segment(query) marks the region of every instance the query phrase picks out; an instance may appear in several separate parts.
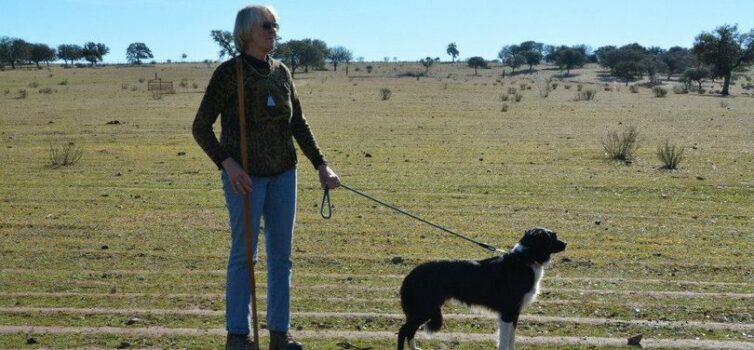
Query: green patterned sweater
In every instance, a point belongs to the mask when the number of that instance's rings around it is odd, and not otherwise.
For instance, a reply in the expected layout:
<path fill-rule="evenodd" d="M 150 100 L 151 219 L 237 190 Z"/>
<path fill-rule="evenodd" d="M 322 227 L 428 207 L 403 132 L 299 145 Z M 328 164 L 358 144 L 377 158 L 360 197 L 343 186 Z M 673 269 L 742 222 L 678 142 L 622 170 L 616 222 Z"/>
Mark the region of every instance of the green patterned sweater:
<path fill-rule="evenodd" d="M 315 168 L 326 162 L 316 142 L 312 132 L 303 114 L 298 96 L 288 68 L 279 61 L 269 58 L 269 69 L 260 69 L 253 66 L 251 57 L 244 55 L 244 92 L 248 150 L 249 174 L 255 176 L 273 176 L 294 168 L 297 162 L 296 151 L 293 141 L 294 137 L 303 152 Z M 193 123 L 192 129 L 195 140 L 220 169 L 222 161 L 230 157 L 242 164 L 241 159 L 235 60 L 241 57 L 237 56 L 221 64 L 213 73 Z M 221 118 L 221 132 L 219 142 L 212 128 L 219 114 Z"/>

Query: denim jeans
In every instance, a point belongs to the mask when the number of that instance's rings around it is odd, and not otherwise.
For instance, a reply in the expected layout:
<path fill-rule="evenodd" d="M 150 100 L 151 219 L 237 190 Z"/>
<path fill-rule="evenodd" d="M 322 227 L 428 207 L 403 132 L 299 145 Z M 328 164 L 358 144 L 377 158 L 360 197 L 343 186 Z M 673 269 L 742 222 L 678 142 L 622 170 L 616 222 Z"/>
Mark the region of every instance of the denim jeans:
<path fill-rule="evenodd" d="M 296 169 L 291 169 L 281 174 L 270 177 L 252 177 L 252 191 L 249 195 L 252 209 L 252 228 L 254 261 L 257 261 L 257 244 L 259 235 L 260 219 L 264 216 L 264 224 L 267 276 L 267 328 L 273 331 L 287 331 L 290 323 L 290 292 L 292 269 L 291 253 L 296 207 L 296 198 L 297 176 Z M 251 321 L 250 286 L 244 234 L 243 195 L 234 192 L 226 173 L 222 170 L 222 178 L 226 203 L 229 213 L 231 232 L 231 245 L 227 268 L 226 303 L 226 325 L 228 333 L 237 334 L 249 334 Z"/>

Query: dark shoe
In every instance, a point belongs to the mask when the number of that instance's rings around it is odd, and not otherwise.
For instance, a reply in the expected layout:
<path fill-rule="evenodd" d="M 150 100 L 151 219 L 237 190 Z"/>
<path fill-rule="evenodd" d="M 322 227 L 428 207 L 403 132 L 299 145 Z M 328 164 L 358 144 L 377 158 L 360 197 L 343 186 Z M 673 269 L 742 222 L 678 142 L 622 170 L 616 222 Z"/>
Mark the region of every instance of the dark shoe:
<path fill-rule="evenodd" d="M 225 347 L 225 350 L 258 350 L 257 346 L 253 341 L 248 335 L 228 334 Z"/>
<path fill-rule="evenodd" d="M 269 350 L 303 350 L 302 344 L 294 340 L 289 332 L 283 331 L 270 331 L 270 341 Z"/>

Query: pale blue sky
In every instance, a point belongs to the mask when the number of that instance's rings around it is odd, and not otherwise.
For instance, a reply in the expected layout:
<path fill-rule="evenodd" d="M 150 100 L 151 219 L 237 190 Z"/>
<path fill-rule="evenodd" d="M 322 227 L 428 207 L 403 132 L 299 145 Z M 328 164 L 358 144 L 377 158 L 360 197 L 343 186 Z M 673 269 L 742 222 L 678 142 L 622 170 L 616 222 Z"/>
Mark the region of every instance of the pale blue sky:
<path fill-rule="evenodd" d="M 547 1 L 459 0 L 326 0 L 308 1 L 281 0 L 261 2 L 277 8 L 281 29 L 279 33 L 284 40 L 309 38 L 323 40 L 330 46 L 344 46 L 352 50 L 355 58 L 361 56 L 369 60 L 382 60 L 385 56 L 411 62 L 429 56 L 449 60 L 445 50 L 449 42 L 456 42 L 462 59 L 474 56 L 494 59 L 503 45 L 530 40 L 558 45 L 588 44 L 594 48 L 608 44 L 621 45 L 634 42 L 647 46 L 691 46 L 695 36 L 723 24 L 738 24 L 742 32 L 754 28 L 754 1 L 750 0 L 627 0 L 623 1 L 597 0 Z M 87 41 L 103 42 L 112 49 L 104 62 L 124 63 L 126 47 L 133 42 L 145 42 L 158 61 L 179 60 L 182 53 L 186 53 L 189 60 L 217 59 L 218 48 L 208 35 L 212 29 L 232 30 L 236 11 L 251 2 L 244 0 L 0 0 L 0 36 L 17 37 L 54 46 L 65 43 L 82 44 Z"/>

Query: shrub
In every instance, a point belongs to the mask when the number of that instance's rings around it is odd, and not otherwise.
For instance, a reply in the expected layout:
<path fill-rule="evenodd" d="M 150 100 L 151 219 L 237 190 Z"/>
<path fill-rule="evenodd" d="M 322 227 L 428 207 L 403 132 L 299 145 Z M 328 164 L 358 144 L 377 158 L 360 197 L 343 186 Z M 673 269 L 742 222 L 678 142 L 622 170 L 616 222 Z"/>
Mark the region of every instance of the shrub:
<path fill-rule="evenodd" d="M 558 89 L 556 88 L 560 85 L 557 83 L 552 83 L 551 86 L 552 86 L 552 90 Z M 569 86 L 565 88 L 568 89 L 570 88 L 570 85 L 566 84 L 565 86 L 564 84 L 564 88 L 566 86 Z"/>
<path fill-rule="evenodd" d="M 566 90 L 570 90 L 571 89 L 571 85 L 569 84 L 564 84 L 564 87 Z"/>
<path fill-rule="evenodd" d="M 639 87 L 636 85 L 630 85 L 629 88 L 630 92 L 633 93 L 638 93 L 639 91 Z"/>
<path fill-rule="evenodd" d="M 659 86 L 656 86 L 652 88 L 653 94 L 654 92 L 655 97 L 661 98 L 666 96 L 668 92 L 668 90 L 664 88 Z"/>
<path fill-rule="evenodd" d="M 380 99 L 384 101 L 389 100 L 392 94 L 391 90 L 387 88 L 381 88 L 379 92 L 380 92 Z"/>
<path fill-rule="evenodd" d="M 134 86 L 133 85 L 130 89 L 130 90 L 135 92 L 136 91 L 138 90 L 138 87 Z"/>
<path fill-rule="evenodd" d="M 143 78 L 139 78 L 138 81 L 140 83 L 144 83 L 145 79 Z"/>
<path fill-rule="evenodd" d="M 40 85 L 36 82 L 32 82 L 28 84 L 28 87 L 32 88 L 36 88 Z"/>
<path fill-rule="evenodd" d="M 673 170 L 677 169 L 678 166 L 683 158 L 684 148 L 682 147 L 677 148 L 676 145 L 671 145 L 669 141 L 665 141 L 665 143 L 658 146 L 656 153 L 658 158 L 663 164 L 662 169 Z"/>
<path fill-rule="evenodd" d="M 502 102 L 505 102 L 509 100 L 510 96 L 510 95 L 505 94 L 501 94 L 501 96 L 500 97 Z"/>
<path fill-rule="evenodd" d="M 619 135 L 617 131 L 610 131 L 602 141 L 602 146 L 609 158 L 613 160 L 626 161 L 633 160 L 635 151 L 639 148 L 638 139 L 639 133 L 635 127 L 630 127 L 626 129 Z"/>
<path fill-rule="evenodd" d="M 187 88 L 188 86 L 188 80 L 186 78 L 182 78 L 179 84 L 179 86 L 183 88 Z"/>
<path fill-rule="evenodd" d="M 517 94 L 514 96 L 515 102 L 520 102 L 523 96 L 521 94 Z"/>
<path fill-rule="evenodd" d="M 66 80 L 64 80 L 59 83 L 57 84 L 63 86 L 66 86 L 70 83 Z"/>
<path fill-rule="evenodd" d="M 367 65 L 365 68 L 368 74 L 372 74 L 371 73 L 373 69 L 373 66 L 371 65 Z"/>
<path fill-rule="evenodd" d="M 673 92 L 676 94 L 686 94 L 689 92 L 686 88 L 682 86 L 677 85 L 673 87 Z"/>
<path fill-rule="evenodd" d="M 508 104 L 507 103 L 503 103 L 502 106 L 501 111 L 503 112 L 507 112 L 509 108 Z"/>
<path fill-rule="evenodd" d="M 73 142 L 70 142 L 61 147 L 54 147 L 51 142 L 50 147 L 50 167 L 55 168 L 72 165 L 76 164 L 81 158 L 83 154 L 83 151 L 77 148 Z"/>
<path fill-rule="evenodd" d="M 576 100 L 579 101 L 585 100 L 586 101 L 592 100 L 595 98 L 597 90 L 593 89 L 587 89 L 582 91 L 577 92 L 577 95 Z"/>
<path fill-rule="evenodd" d="M 194 89 L 198 89 L 198 85 L 195 81 L 193 84 L 192 82 L 192 88 Z"/>
<path fill-rule="evenodd" d="M 28 91 L 25 89 L 19 89 L 17 98 L 20 99 L 25 99 L 28 95 Z"/>
<path fill-rule="evenodd" d="M 508 94 L 513 95 L 515 95 L 517 93 L 517 89 L 514 87 L 509 87 L 508 90 Z"/>
<path fill-rule="evenodd" d="M 583 87 L 583 84 L 577 84 L 577 91 L 580 91 L 578 92 L 582 91 Z"/>
<path fill-rule="evenodd" d="M 39 91 L 38 92 L 38 93 L 43 94 L 51 94 L 55 92 L 57 92 L 58 91 L 48 87 L 37 90 Z"/>
<path fill-rule="evenodd" d="M 5 89 L 4 91 L 4 95 L 6 95 L 10 94 L 10 90 L 9 89 Z"/>

